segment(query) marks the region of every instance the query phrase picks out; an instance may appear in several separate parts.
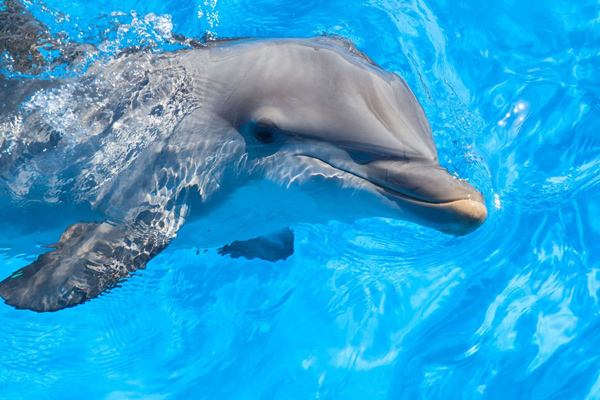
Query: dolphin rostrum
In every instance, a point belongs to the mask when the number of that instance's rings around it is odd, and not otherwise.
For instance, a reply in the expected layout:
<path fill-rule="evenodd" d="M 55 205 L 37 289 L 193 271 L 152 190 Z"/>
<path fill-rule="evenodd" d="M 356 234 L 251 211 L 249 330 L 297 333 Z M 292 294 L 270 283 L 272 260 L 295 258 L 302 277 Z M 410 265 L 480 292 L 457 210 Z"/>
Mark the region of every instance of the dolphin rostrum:
<path fill-rule="evenodd" d="M 329 219 L 348 220 L 372 216 L 390 217 L 412 221 L 458 236 L 475 230 L 488 215 L 481 193 L 440 167 L 431 129 L 422 107 L 402 78 L 379 67 L 345 38 L 323 36 L 306 39 L 251 39 L 216 42 L 206 47 L 157 54 L 143 50 L 125 52 L 111 61 L 96 61 L 83 75 L 41 84 L 31 91 L 31 82 L 15 82 L 7 78 L 4 87 L 14 91 L 20 84 L 30 98 L 18 98 L 22 105 L 0 114 L 2 124 L 11 124 L 10 138 L 0 138 L 0 174 L 5 192 L 24 199 L 32 195 L 47 201 L 88 204 L 103 217 L 99 222 L 80 222 L 67 228 L 54 248 L 0 283 L 0 293 L 6 303 L 23 310 L 54 311 L 80 304 L 119 284 L 165 248 L 188 218 L 198 218 L 207 228 L 205 246 L 235 242 L 219 251 L 235 254 L 245 248 L 259 248 L 253 238 L 282 231 L 285 239 L 271 238 L 265 249 L 281 244 L 293 252 L 288 226 L 296 222 L 323 222 Z"/>

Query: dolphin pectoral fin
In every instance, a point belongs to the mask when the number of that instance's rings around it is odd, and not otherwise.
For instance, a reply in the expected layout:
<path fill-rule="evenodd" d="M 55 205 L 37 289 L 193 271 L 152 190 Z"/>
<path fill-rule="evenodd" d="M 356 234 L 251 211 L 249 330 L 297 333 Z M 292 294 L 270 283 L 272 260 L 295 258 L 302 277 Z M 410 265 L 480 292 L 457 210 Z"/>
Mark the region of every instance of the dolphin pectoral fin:
<path fill-rule="evenodd" d="M 136 270 L 145 268 L 146 263 L 168 245 L 168 239 L 160 232 L 150 229 L 141 230 L 138 223 L 130 226 L 114 225 L 103 223 L 78 223 L 68 227 L 57 244 L 52 246 L 56 249 L 41 255 L 35 262 L 15 272 L 0 283 L 0 294 L 6 303 L 20 309 L 28 309 L 39 312 L 56 311 L 83 303 L 116 286 Z"/>
<path fill-rule="evenodd" d="M 279 231 L 260 237 L 244 241 L 235 241 L 218 249 L 219 254 L 224 255 L 228 255 L 232 258 L 238 258 L 243 257 L 249 259 L 259 258 L 260 259 L 273 262 L 286 259 L 294 253 L 294 233 L 290 228 L 286 228 Z"/>

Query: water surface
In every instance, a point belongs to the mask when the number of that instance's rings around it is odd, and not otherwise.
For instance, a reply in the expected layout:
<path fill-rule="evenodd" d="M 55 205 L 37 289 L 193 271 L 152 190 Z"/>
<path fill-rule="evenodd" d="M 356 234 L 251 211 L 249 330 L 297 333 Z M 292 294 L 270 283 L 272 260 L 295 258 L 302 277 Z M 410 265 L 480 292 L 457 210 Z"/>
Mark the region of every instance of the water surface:
<path fill-rule="evenodd" d="M 483 191 L 490 213 L 487 222 L 473 234 L 458 238 L 405 222 L 373 218 L 350 225 L 332 221 L 327 225 L 295 225 L 295 255 L 277 263 L 224 257 L 203 246 L 194 233 L 203 227 L 187 225 L 171 246 L 120 288 L 85 305 L 55 313 L 39 314 L 0 306 L 0 398 L 11 399 L 515 399 L 600 399 L 600 323 L 598 298 L 600 287 L 600 117 L 599 57 L 600 5 L 591 0 L 530 2 L 509 0 L 345 1 L 251 0 L 117 1 L 50 0 L 25 2 L 28 9 L 57 35 L 103 45 L 101 55 L 109 58 L 128 45 L 145 44 L 164 50 L 172 31 L 194 38 L 209 31 L 218 37 L 306 37 L 326 31 L 350 38 L 379 65 L 406 78 L 431 121 L 442 164 Z M 85 211 L 62 204 L 19 208 L 0 196 L 0 275 L 5 276 L 36 259 L 48 243 L 56 242 L 65 226 L 84 216 Z"/>

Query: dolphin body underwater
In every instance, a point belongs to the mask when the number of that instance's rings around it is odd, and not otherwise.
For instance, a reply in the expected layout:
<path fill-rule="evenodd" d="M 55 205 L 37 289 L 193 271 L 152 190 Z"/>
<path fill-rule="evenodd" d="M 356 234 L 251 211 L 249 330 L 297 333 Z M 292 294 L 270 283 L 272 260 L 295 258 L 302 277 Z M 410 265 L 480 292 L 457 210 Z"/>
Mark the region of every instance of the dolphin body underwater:
<path fill-rule="evenodd" d="M 187 219 L 206 221 L 203 246 L 230 244 L 220 250 L 233 255 L 262 247 L 260 236 L 277 249 L 280 236 L 289 252 L 293 233 L 287 227 L 299 222 L 325 222 L 329 219 L 351 221 L 366 217 L 386 217 L 408 220 L 452 234 L 463 235 L 476 229 L 488 216 L 482 193 L 440 167 L 431 129 L 423 109 L 403 79 L 380 68 L 346 39 L 337 37 L 325 36 L 302 39 L 250 39 L 215 42 L 203 48 L 180 50 L 158 54 L 143 50 L 124 52 L 109 62 L 94 62 L 81 76 L 51 81 L 2 79 L 0 123 L 11 126 L 10 138 L 0 136 L 0 196 L 43 201 L 87 204 L 103 218 L 97 222 L 80 222 L 68 227 L 54 248 L 0 283 L 0 294 L 8 305 L 40 312 L 55 311 L 83 303 L 118 285 L 167 247 Z"/>

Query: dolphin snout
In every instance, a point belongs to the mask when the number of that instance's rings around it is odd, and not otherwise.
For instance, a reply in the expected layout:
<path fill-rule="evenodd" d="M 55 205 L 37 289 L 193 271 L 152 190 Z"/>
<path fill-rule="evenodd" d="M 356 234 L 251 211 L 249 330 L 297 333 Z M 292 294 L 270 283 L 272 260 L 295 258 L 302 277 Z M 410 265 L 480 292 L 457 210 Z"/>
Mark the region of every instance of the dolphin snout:
<path fill-rule="evenodd" d="M 437 213 L 432 211 L 432 216 L 436 217 L 431 220 L 435 224 L 432 226 L 446 233 L 457 235 L 465 235 L 475 230 L 484 222 L 487 217 L 487 209 L 484 203 L 471 200 L 459 200 L 448 203 L 443 203 L 439 213 L 443 216 L 437 221 L 435 220 L 440 217 L 434 215 Z"/>
<path fill-rule="evenodd" d="M 397 161 L 389 164 L 386 173 L 386 179 L 387 187 L 398 192 L 422 201 L 433 203 L 447 203 L 460 200 L 470 200 L 484 204 L 483 195 L 467 182 L 451 174 L 446 170 L 437 165 L 431 165 L 427 163 L 409 162 L 401 162 Z"/>
<path fill-rule="evenodd" d="M 415 221 L 447 233 L 458 235 L 463 235 L 471 232 L 481 225 L 487 217 L 487 210 L 482 193 L 464 180 L 456 177 L 435 163 L 426 162 L 380 161 L 370 164 L 368 173 L 369 178 L 386 189 L 387 194 L 394 196 L 404 210 L 407 210 Z"/>

